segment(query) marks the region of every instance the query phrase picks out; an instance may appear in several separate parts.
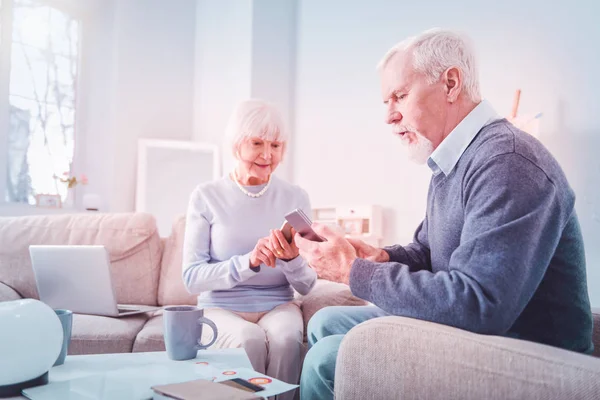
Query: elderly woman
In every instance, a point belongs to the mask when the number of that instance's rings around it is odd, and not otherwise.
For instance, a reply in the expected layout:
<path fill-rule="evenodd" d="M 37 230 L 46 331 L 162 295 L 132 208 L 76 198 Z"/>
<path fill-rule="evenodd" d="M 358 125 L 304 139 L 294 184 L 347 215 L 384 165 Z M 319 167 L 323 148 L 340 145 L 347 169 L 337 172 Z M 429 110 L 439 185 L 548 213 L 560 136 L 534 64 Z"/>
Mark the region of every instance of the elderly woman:
<path fill-rule="evenodd" d="M 271 104 L 258 100 L 248 100 L 240 104 L 231 117 L 227 131 L 237 163 L 232 172 L 219 180 L 198 186 L 191 195 L 187 213 L 183 254 L 183 278 L 189 293 L 198 294 L 198 306 L 205 309 L 205 315 L 217 324 L 220 333 L 215 346 L 221 348 L 244 347 L 255 370 L 292 384 L 297 384 L 301 367 L 300 361 L 303 338 L 303 320 L 299 306 L 294 300 L 294 290 L 306 295 L 316 283 L 317 275 L 301 257 L 294 242 L 288 243 L 280 230 L 285 214 L 298 207 L 309 213 L 311 208 L 307 192 L 272 175 L 285 154 L 288 135 L 280 115 Z M 278 398 L 293 397 L 293 391 Z"/>

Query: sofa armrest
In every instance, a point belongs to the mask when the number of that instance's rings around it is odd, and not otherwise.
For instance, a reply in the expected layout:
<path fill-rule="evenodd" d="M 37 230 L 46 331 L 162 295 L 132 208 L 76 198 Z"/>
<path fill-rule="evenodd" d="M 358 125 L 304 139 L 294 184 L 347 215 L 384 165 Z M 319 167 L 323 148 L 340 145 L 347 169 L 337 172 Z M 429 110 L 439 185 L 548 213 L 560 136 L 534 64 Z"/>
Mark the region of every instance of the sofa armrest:
<path fill-rule="evenodd" d="M 342 342 L 337 360 L 335 379 L 335 397 L 346 400 L 359 399 L 389 399 L 393 398 L 412 399 L 581 399 L 600 398 L 600 360 L 594 357 L 531 342 L 495 336 L 480 335 L 446 326 L 403 317 L 382 317 L 360 324 L 349 332 Z"/>
<path fill-rule="evenodd" d="M 9 286 L 1 282 L 0 283 L 0 302 L 2 301 L 6 301 L 17 300 L 22 298 L 19 294 L 19 293 Z"/>
<path fill-rule="evenodd" d="M 593 330 L 594 356 L 600 357 L 600 308 L 592 308 L 593 318 Z"/>

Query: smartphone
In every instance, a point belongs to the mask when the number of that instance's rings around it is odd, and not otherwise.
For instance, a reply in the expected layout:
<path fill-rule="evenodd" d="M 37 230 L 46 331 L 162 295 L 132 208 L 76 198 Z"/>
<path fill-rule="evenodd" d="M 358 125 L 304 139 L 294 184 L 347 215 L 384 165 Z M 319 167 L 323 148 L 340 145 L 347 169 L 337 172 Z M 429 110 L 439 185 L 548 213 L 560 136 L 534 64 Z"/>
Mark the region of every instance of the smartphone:
<path fill-rule="evenodd" d="M 312 222 L 301 209 L 296 209 L 284 216 L 289 223 L 302 237 L 312 241 L 320 242 L 324 242 L 326 240 L 315 233 L 311 226 Z"/>
<path fill-rule="evenodd" d="M 266 389 L 262 386 L 256 385 L 251 383 L 246 380 L 239 378 L 233 378 L 233 379 L 220 382 L 222 384 L 230 386 L 239 389 L 251 392 L 258 392 Z"/>
<path fill-rule="evenodd" d="M 284 221 L 283 225 L 281 226 L 280 230 L 287 241 L 289 243 L 291 243 L 293 239 L 291 230 L 292 228 L 291 224 L 287 221 Z"/>

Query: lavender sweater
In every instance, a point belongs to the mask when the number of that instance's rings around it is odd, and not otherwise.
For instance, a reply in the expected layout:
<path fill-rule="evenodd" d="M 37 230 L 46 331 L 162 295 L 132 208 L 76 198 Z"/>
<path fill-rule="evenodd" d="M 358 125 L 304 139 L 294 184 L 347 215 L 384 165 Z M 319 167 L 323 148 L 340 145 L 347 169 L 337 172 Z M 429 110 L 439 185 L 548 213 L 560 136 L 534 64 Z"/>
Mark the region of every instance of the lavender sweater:
<path fill-rule="evenodd" d="M 243 193 L 229 177 L 198 186 L 191 195 L 188 207 L 183 252 L 183 280 L 190 293 L 198 294 L 198 305 L 202 307 L 216 307 L 243 312 L 258 312 L 270 310 L 293 299 L 295 290 L 302 294 L 307 294 L 315 284 L 317 277 L 315 272 L 300 256 L 288 262 L 277 260 L 275 269 L 262 264 L 257 272 L 250 268 L 250 254 L 259 239 L 269 235 L 269 229 L 279 229 L 284 221 L 284 215 L 296 208 L 300 208 L 309 213 L 311 208 L 307 192 L 273 176 L 269 187 L 264 195 L 258 198 L 252 198 Z M 264 186 L 245 186 L 248 191 L 259 192 Z"/>
<path fill-rule="evenodd" d="M 426 215 L 409 246 L 389 246 L 390 263 L 375 263 L 360 259 L 352 265 L 350 283 L 353 293 L 392 314 L 426 320 L 480 333 L 508 336 L 586 353 L 592 353 L 592 318 L 587 289 L 583 240 L 577 216 L 574 209 L 575 196 L 558 163 L 541 143 L 531 136 L 520 131 L 503 119 L 485 126 L 472 141 L 451 172 L 434 175 L 430 183 Z"/>

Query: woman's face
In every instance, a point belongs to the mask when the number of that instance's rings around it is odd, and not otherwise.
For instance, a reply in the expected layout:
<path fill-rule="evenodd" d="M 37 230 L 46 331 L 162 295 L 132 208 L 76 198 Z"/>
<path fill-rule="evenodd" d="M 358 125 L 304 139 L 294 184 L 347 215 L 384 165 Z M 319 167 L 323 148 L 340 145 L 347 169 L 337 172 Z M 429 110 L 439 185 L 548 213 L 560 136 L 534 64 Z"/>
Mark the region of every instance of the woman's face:
<path fill-rule="evenodd" d="M 269 177 L 274 171 L 282 160 L 283 150 L 283 143 L 279 141 L 268 141 L 254 136 L 243 141 L 239 146 L 238 152 L 240 173 L 241 177 L 255 178 L 265 182 Z"/>

